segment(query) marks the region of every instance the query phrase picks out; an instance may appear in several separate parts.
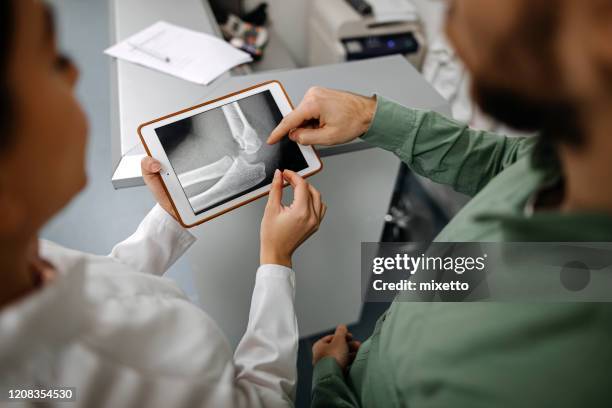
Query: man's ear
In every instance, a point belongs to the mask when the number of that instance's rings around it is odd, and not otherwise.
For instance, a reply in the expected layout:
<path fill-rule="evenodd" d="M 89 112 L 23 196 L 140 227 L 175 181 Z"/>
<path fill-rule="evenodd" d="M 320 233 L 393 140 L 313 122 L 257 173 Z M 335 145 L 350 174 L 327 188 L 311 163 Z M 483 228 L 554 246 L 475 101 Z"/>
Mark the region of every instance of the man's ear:
<path fill-rule="evenodd" d="M 27 220 L 25 207 L 22 200 L 8 189 L 6 184 L 0 178 L 0 237 L 16 237 L 24 232 L 23 230 L 26 225 Z"/>

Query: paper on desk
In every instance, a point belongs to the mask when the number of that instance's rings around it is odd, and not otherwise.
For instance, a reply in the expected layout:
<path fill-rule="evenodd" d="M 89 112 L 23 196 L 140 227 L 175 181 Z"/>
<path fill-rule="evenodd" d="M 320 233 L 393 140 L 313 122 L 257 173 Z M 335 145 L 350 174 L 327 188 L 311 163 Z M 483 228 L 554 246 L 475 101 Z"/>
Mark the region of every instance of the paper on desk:
<path fill-rule="evenodd" d="M 378 22 L 407 21 L 414 21 L 418 20 L 418 12 L 411 0 L 368 0 L 372 7 L 375 20 Z"/>
<path fill-rule="evenodd" d="M 196 83 L 206 85 L 225 72 L 238 65 L 252 61 L 250 55 L 233 47 L 226 42 L 214 36 L 177 26 L 163 21 L 160 21 L 121 42 L 105 50 L 106 54 L 160 71 Z"/>

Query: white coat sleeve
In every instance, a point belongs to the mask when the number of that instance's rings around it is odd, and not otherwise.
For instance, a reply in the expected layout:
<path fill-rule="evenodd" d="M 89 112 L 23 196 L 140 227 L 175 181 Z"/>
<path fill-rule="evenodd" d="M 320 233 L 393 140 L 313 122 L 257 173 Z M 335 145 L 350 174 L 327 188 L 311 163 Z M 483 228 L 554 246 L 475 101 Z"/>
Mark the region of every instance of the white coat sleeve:
<path fill-rule="evenodd" d="M 235 352 L 234 361 L 236 368 L 236 386 L 247 388 L 254 387 L 261 388 L 262 406 L 293 406 L 297 377 L 298 328 L 294 305 L 295 293 L 295 274 L 292 269 L 277 265 L 262 265 L 258 270 L 251 305 L 247 329 Z"/>
<path fill-rule="evenodd" d="M 274 265 L 261 265 L 256 275 L 247 328 L 233 355 L 229 344 L 216 324 L 201 310 L 180 297 L 175 299 L 170 296 L 152 296 L 120 297 L 111 302 L 102 301 L 100 307 L 108 308 L 103 319 L 108 328 L 100 324 L 91 325 L 102 332 L 101 338 L 92 333 L 88 334 L 87 346 L 76 349 L 66 366 L 71 376 L 63 377 L 62 382 L 74 386 L 80 391 L 76 407 L 90 407 L 93 401 L 104 407 L 144 406 L 151 408 L 292 408 L 294 404 L 297 375 L 298 330 L 294 307 L 295 287 L 295 274 L 290 268 Z M 115 326 L 109 321 L 109 310 L 114 312 L 119 323 Z M 123 301 L 133 313 L 125 313 L 123 308 L 116 308 Z M 116 334 L 109 338 L 108 332 Z M 117 343 L 109 344 L 112 339 Z"/>
<path fill-rule="evenodd" d="M 140 272 L 161 275 L 194 243 L 195 237 L 162 208 L 157 204 L 145 217 L 135 232 L 125 240 L 117 244 L 112 250 L 109 256 L 127 265 Z"/>

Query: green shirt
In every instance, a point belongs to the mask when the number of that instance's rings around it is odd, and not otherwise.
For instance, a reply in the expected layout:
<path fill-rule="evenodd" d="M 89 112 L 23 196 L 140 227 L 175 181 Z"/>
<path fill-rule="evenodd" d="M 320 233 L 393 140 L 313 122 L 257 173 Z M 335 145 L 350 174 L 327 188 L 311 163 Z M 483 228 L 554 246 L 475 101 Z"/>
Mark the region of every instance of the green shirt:
<path fill-rule="evenodd" d="M 320 359 L 314 370 L 312 407 L 589 407 L 612 406 L 612 307 L 606 303 L 420 303 L 396 301 L 379 320 L 371 337 L 363 343 L 346 377 L 332 358 Z M 416 173 L 472 196 L 472 200 L 458 213 L 435 240 L 445 242 L 560 241 L 612 242 L 612 217 L 604 214 L 543 212 L 525 216 L 525 204 L 540 187 L 560 177 L 555 171 L 538 170 L 532 166 L 531 159 L 535 138 L 508 138 L 488 132 L 471 130 L 466 126 L 434 113 L 410 109 L 380 97 L 373 123 L 362 139 L 394 153 Z"/>

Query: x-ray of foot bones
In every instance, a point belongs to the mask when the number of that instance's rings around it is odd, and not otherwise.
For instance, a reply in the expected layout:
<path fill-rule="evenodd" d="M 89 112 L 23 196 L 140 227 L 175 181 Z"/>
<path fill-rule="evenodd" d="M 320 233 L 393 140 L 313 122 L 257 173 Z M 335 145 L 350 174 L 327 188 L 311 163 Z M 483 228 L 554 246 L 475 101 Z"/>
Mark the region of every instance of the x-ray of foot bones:
<path fill-rule="evenodd" d="M 257 134 L 246 118 L 239 104 L 236 102 L 223 106 L 222 110 L 232 135 L 240 148 L 239 154 L 234 158 L 226 156 L 214 163 L 178 175 L 181 184 L 185 187 L 208 180 L 219 179 L 214 185 L 204 192 L 190 198 L 189 201 L 196 212 L 201 211 L 207 207 L 230 197 L 241 191 L 246 190 L 262 182 L 266 176 L 264 162 L 251 163 L 248 157 L 254 154 L 262 147 L 262 143 Z"/>

